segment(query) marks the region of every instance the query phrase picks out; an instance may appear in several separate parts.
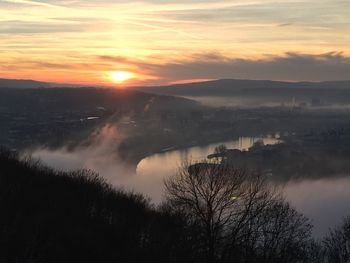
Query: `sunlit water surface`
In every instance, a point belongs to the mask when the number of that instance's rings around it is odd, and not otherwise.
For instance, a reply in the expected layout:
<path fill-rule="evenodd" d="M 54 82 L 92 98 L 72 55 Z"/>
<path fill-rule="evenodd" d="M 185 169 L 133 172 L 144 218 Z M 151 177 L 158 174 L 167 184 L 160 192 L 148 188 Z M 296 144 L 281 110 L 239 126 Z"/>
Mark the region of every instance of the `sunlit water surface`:
<path fill-rule="evenodd" d="M 265 144 L 272 144 L 279 143 L 281 140 L 274 138 L 256 138 L 242 137 L 234 141 L 230 141 L 166 152 L 152 155 L 142 160 L 138 165 L 135 173 L 134 169 L 119 160 L 115 153 L 115 148 L 108 140 L 91 147 L 79 149 L 73 152 L 63 149 L 54 151 L 46 149 L 38 149 L 32 153 L 33 157 L 39 158 L 45 163 L 55 168 L 65 170 L 71 170 L 83 168 L 91 169 L 97 172 L 113 185 L 145 194 L 151 198 L 153 202 L 157 203 L 161 201 L 163 196 L 163 185 L 164 179 L 176 172 L 178 168 L 184 160 L 202 160 L 215 151 L 215 147 L 224 144 L 227 148 L 245 150 L 251 147 L 253 143 L 259 140 L 263 140 Z M 328 228 L 340 223 L 343 217 L 350 215 L 350 177 L 341 176 L 331 179 L 310 180 L 308 179 L 287 183 L 283 188 L 286 198 L 290 201 L 293 206 L 312 220 L 314 225 L 314 236 L 320 237 L 327 233 Z"/>

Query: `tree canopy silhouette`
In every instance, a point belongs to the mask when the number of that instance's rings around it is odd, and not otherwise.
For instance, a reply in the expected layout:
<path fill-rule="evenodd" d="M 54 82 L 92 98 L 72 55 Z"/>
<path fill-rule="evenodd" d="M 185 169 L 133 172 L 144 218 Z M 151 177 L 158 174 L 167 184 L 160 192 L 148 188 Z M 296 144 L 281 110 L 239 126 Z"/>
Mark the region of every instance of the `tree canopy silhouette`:
<path fill-rule="evenodd" d="M 174 210 L 181 211 L 187 219 L 189 224 L 197 225 L 200 229 L 202 249 L 205 254 L 208 262 L 297 262 L 305 257 L 305 252 L 304 248 L 311 238 L 311 225 L 307 219 L 297 212 L 284 201 L 278 191 L 271 189 L 266 180 L 261 176 L 241 168 L 238 169 L 226 163 L 221 162 L 217 159 L 194 164 L 188 163 L 175 175 L 165 182 L 167 202 Z"/>
<path fill-rule="evenodd" d="M 21 160 L 13 153 L 2 150 L 0 154 L 0 208 L 2 212 L 0 218 L 0 262 L 135 262 L 188 262 L 191 258 L 191 244 L 186 243 L 185 228 L 182 219 L 171 215 L 166 211 L 156 211 L 145 197 L 139 194 L 114 189 L 95 173 L 87 170 L 68 172 L 55 171 L 33 160 Z"/>
<path fill-rule="evenodd" d="M 70 172 L 55 171 L 34 160 L 19 158 L 16 153 L 0 149 L 0 251 L 0 262 L 48 262 L 53 263 L 88 262 L 189 262 L 193 263 L 202 262 L 272 263 L 276 262 L 297 263 L 331 262 L 337 263 L 349 262 L 348 219 L 342 227 L 332 231 L 322 246 L 311 239 L 311 226 L 308 219 L 293 209 L 282 197 L 278 191 L 270 187 L 264 177 L 241 168 L 237 169 L 216 159 L 200 163 L 188 163 L 175 175 L 166 181 L 166 198 L 163 204 L 158 207 L 153 206 L 148 199 L 139 194 L 115 189 L 93 171 L 85 170 Z"/>

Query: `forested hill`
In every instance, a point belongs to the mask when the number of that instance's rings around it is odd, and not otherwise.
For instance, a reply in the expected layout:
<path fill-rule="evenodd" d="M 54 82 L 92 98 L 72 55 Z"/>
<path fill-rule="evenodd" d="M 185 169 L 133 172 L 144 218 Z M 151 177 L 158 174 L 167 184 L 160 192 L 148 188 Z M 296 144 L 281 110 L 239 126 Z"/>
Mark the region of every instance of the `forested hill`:
<path fill-rule="evenodd" d="M 183 224 L 177 218 L 164 212 L 154 210 L 145 197 L 137 194 L 129 193 L 119 190 L 115 190 L 96 174 L 90 171 L 79 171 L 67 173 L 59 172 L 43 166 L 34 161 L 20 161 L 15 154 L 1 149 L 0 156 L 0 208 L 2 212 L 0 219 L 0 262 L 4 263 L 15 262 L 48 262 L 52 263 L 81 262 L 178 262 L 191 262 L 182 258 L 191 258 L 186 251 L 191 245 L 182 247 Z"/>
<path fill-rule="evenodd" d="M 255 263 L 286 262 L 284 263 L 345 262 L 349 257 L 347 246 L 349 239 L 348 231 L 350 220 L 346 221 L 344 225 L 331 233 L 324 241 L 322 246 L 311 239 L 309 220 L 297 212 L 285 201 L 262 187 L 261 181 L 257 179 L 247 184 L 243 180 L 240 184 L 244 189 L 240 198 L 222 199 L 228 189 L 237 189 L 232 187 L 237 178 L 229 178 L 225 166 L 202 166 L 208 173 L 195 174 L 191 172 L 191 180 L 179 181 L 167 181 L 166 187 L 168 194 L 164 204 L 156 208 L 142 195 L 115 189 L 93 172 L 85 170 L 70 172 L 60 172 L 41 165 L 39 161 L 19 159 L 16 153 L 0 148 L 0 208 L 2 212 L 0 219 L 0 261 L 5 263 L 16 262 L 70 263 L 77 262 L 93 263 L 98 262 L 148 262 L 193 263 L 202 262 L 215 263 L 222 262 Z M 220 186 L 221 190 L 212 196 L 215 204 L 227 204 L 229 208 L 215 205 L 215 212 L 202 215 L 207 210 L 206 206 L 194 206 L 199 199 L 189 199 L 188 191 L 181 195 L 172 195 L 194 180 L 200 185 L 192 191 Z M 216 221 L 217 211 L 229 211 L 230 221 Z M 207 218 L 212 218 L 220 228 L 209 232 L 205 224 Z M 206 198 L 211 191 L 200 192 Z M 214 240 L 211 235 L 213 231 L 219 235 Z M 207 176 L 204 181 L 199 176 Z M 222 184 L 224 179 L 228 184 Z"/>

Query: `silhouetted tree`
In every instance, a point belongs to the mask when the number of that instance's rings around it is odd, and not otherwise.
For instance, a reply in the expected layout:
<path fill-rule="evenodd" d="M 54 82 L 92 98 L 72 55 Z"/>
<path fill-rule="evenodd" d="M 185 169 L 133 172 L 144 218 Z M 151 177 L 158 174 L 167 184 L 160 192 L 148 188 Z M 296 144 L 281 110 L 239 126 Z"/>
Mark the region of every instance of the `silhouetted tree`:
<path fill-rule="evenodd" d="M 271 188 L 263 177 L 257 174 L 251 173 L 243 169 L 237 169 L 227 164 L 215 160 L 194 164 L 186 163 L 176 175 L 165 181 L 167 203 L 176 211 L 181 211 L 186 217 L 189 223 L 200 227 L 201 231 L 202 249 L 206 254 L 208 263 L 217 261 L 228 262 L 298 262 L 302 257 L 303 247 L 310 238 L 311 225 L 308 224 L 308 220 L 293 209 L 282 199 L 278 192 Z"/>
<path fill-rule="evenodd" d="M 203 244 L 202 250 L 206 253 L 208 262 L 213 262 L 218 256 L 218 252 L 223 236 L 233 217 L 236 212 L 235 209 L 238 198 L 242 195 L 243 191 L 242 186 L 245 180 L 246 174 L 243 170 L 234 170 L 227 166 L 220 165 L 216 162 L 206 162 L 198 164 L 185 164 L 182 170 L 175 176 L 168 179 L 165 183 L 167 196 L 167 200 L 173 208 L 183 212 L 190 223 L 200 225 Z"/>
<path fill-rule="evenodd" d="M 81 262 L 188 262 L 193 258 L 191 244 L 187 237 L 188 228 L 182 218 L 166 211 L 154 209 L 146 198 L 142 195 L 114 189 L 94 172 L 86 170 L 71 172 L 61 172 L 48 168 L 33 160 L 20 160 L 16 153 L 3 150 L 0 154 L 0 263 L 25 262 L 48 262 L 52 263 Z"/>
<path fill-rule="evenodd" d="M 332 263 L 350 263 L 350 217 L 346 218 L 341 226 L 330 231 L 330 234 L 326 237 L 324 242 L 325 244 L 326 258 L 327 262 Z"/>
<path fill-rule="evenodd" d="M 238 262 L 264 262 L 268 263 L 275 262 L 302 262 L 308 259 L 307 251 L 307 247 L 311 241 L 311 226 L 306 218 L 290 207 L 290 205 L 281 198 L 276 197 L 261 206 L 257 200 L 256 204 L 261 207 L 251 208 L 246 221 L 237 228 L 235 228 L 235 238 L 230 240 L 231 244 L 227 248 L 228 261 L 236 260 Z"/>
<path fill-rule="evenodd" d="M 52 263 L 89 262 L 166 262 L 174 263 L 183 262 L 236 262 L 257 263 L 284 262 L 288 263 L 305 262 L 317 262 L 321 255 L 319 246 L 310 239 L 310 226 L 307 219 L 298 213 L 285 202 L 278 192 L 271 188 L 262 176 L 215 161 L 192 164 L 186 164 L 180 172 L 166 181 L 167 200 L 161 206 L 156 208 L 142 195 L 115 189 L 95 173 L 86 169 L 73 172 L 59 172 L 44 166 L 37 161 L 29 159 L 20 159 L 16 153 L 0 149 L 0 262 L 48 262 Z M 346 240 L 348 227 L 333 232 L 328 240 L 327 247 L 328 258 L 334 260 L 341 250 L 346 259 L 348 245 L 342 246 L 340 240 Z M 348 262 L 343 260 L 330 262 Z"/>
<path fill-rule="evenodd" d="M 317 263 L 326 262 L 325 259 L 325 249 L 322 243 L 322 242 L 317 241 L 317 243 L 315 240 L 311 240 L 305 247 L 306 255 L 304 259 L 300 262 L 309 263 Z"/>

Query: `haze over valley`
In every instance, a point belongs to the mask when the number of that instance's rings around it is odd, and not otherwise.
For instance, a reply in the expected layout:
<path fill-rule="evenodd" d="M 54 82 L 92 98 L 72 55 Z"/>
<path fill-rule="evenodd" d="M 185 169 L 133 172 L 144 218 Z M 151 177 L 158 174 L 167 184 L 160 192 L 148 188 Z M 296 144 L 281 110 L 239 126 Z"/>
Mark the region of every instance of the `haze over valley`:
<path fill-rule="evenodd" d="M 229 151 L 226 158 L 237 165 L 260 170 L 276 185 L 282 188 L 293 205 L 315 221 L 315 236 L 321 237 L 326 234 L 330 224 L 337 225 L 348 209 L 348 192 L 350 167 L 347 161 L 349 155 L 348 140 L 350 117 L 347 82 L 322 83 L 294 83 L 263 81 L 219 80 L 208 82 L 176 85 L 167 87 L 146 87 L 135 90 L 114 90 L 106 88 L 33 88 L 31 82 L 26 82 L 27 86 L 1 88 L 1 145 L 19 152 L 24 156 L 31 156 L 56 169 L 68 171 L 82 168 L 91 169 L 98 172 L 116 187 L 122 187 L 144 193 L 157 203 L 163 199 L 163 180 L 175 173 L 184 160 L 202 161 L 215 152 L 215 147 L 225 145 Z M 238 102 L 233 105 L 216 102 L 212 97 Z M 308 202 L 300 201 L 304 187 L 308 189 Z M 321 197 L 325 188 L 332 188 L 326 201 Z M 211 101 L 211 106 L 201 102 L 203 96 Z M 330 219 L 327 211 L 335 209 Z M 253 101 L 248 105 L 244 99 Z M 241 150 L 235 152 L 230 149 Z"/>
<path fill-rule="evenodd" d="M 98 262 L 157 263 L 350 263 L 350 0 L 181 0 L 175 1 L 153 0 L 132 1 L 118 0 L 0 0 L 0 212 L 0 263 L 94 263 Z"/>

